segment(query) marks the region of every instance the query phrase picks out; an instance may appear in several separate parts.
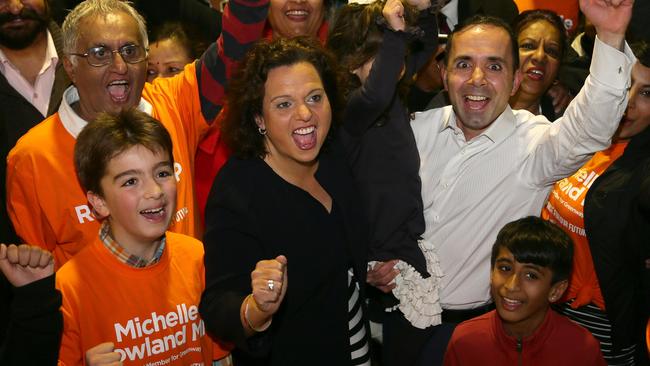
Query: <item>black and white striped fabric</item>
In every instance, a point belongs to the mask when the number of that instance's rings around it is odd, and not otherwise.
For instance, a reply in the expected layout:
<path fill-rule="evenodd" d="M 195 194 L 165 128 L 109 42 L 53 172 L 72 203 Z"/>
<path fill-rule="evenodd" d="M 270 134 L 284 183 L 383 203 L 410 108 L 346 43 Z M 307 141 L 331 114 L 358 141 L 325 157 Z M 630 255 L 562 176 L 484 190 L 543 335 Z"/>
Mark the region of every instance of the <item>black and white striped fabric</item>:
<path fill-rule="evenodd" d="M 588 330 L 600 343 L 601 351 L 606 362 L 610 366 L 633 366 L 635 363 L 634 359 L 635 349 L 634 345 L 624 348 L 618 353 L 614 353 L 612 349 L 611 334 L 611 325 L 607 317 L 606 313 L 596 306 L 591 304 L 574 309 L 569 306 L 574 301 L 572 300 L 562 304 L 558 304 L 554 306 L 555 310 Z"/>
<path fill-rule="evenodd" d="M 359 285 L 353 274 L 351 268 L 348 272 L 348 298 L 349 330 L 350 342 L 352 365 L 357 365 L 370 366 L 369 338 L 366 329 L 359 294 Z"/>

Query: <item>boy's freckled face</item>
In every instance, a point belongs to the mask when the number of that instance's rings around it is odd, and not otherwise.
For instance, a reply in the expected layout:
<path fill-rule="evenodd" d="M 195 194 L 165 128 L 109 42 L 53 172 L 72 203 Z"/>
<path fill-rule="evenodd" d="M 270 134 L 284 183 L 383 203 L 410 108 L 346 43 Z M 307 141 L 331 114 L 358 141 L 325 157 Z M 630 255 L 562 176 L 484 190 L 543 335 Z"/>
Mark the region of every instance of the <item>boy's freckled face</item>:
<path fill-rule="evenodd" d="M 112 158 L 107 166 L 105 174 L 101 181 L 103 197 L 99 198 L 99 204 L 94 204 L 95 209 L 102 217 L 109 216 L 112 233 L 116 241 L 125 247 L 136 245 L 149 244 L 160 239 L 167 229 L 175 209 L 176 197 L 176 183 L 172 164 L 167 153 L 160 151 L 153 152 L 143 146 L 137 145 L 132 147 Z"/>
<path fill-rule="evenodd" d="M 563 292 L 566 281 L 561 281 L 551 286 L 552 272 L 548 267 L 544 267 L 530 263 L 521 263 L 516 261 L 512 253 L 507 248 L 501 248 L 491 272 L 491 291 L 497 312 L 502 320 L 505 331 L 510 335 L 518 338 L 530 335 L 536 330 L 543 321 L 551 301 L 557 300 Z"/>

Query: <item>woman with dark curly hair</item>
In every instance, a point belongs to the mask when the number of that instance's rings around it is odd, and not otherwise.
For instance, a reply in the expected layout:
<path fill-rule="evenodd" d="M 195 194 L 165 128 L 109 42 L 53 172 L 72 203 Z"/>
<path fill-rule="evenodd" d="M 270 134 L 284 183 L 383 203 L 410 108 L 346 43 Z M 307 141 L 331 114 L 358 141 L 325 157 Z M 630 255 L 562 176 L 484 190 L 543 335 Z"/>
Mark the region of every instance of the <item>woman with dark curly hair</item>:
<path fill-rule="evenodd" d="M 336 146 L 329 141 L 340 110 L 337 72 L 333 58 L 314 41 L 306 38 L 294 38 L 256 44 L 231 82 L 228 97 L 229 107 L 223 127 L 223 135 L 234 154 L 217 176 L 207 206 L 205 243 L 206 285 L 200 309 L 208 331 L 220 338 L 235 343 L 234 360 L 237 365 L 352 365 L 369 364 L 366 322 L 362 312 L 366 271 L 366 234 L 353 181 Z"/>

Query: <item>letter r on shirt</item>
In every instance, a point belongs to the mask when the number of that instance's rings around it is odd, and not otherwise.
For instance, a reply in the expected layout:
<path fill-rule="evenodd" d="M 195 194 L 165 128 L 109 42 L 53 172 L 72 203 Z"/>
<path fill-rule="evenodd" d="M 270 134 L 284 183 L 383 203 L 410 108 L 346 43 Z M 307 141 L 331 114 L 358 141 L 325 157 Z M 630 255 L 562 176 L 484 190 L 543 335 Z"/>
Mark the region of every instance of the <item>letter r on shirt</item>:
<path fill-rule="evenodd" d="M 88 206 L 89 205 L 82 205 L 74 207 L 80 224 L 83 224 L 87 219 L 88 223 L 96 220 L 92 217 L 92 212 Z"/>

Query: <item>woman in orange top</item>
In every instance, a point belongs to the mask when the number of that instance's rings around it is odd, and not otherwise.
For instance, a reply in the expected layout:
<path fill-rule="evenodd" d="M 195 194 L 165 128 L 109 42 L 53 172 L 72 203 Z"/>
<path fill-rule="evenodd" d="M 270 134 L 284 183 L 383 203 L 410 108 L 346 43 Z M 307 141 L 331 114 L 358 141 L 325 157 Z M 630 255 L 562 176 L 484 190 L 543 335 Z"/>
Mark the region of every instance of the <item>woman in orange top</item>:
<path fill-rule="evenodd" d="M 601 349 L 605 359 L 611 365 L 634 365 L 635 342 L 621 341 L 615 334 L 616 325 L 614 320 L 617 315 L 610 313 L 607 298 L 603 296 L 599 282 L 602 279 L 595 269 L 590 248 L 592 237 L 589 225 L 585 225 L 585 215 L 589 224 L 590 209 L 584 210 L 586 198 L 589 206 L 588 192 L 598 177 L 604 174 L 620 157 L 632 152 L 625 149 L 630 145 L 634 146 L 635 154 L 641 148 L 646 160 L 650 161 L 650 154 L 647 150 L 650 131 L 647 127 L 650 123 L 650 53 L 645 57 L 637 52 L 640 61 L 635 64 L 632 73 L 632 84 L 629 94 L 629 103 L 625 115 L 610 147 L 598 153 L 572 176 L 557 182 L 542 213 L 542 217 L 559 225 L 572 237 L 575 246 L 573 268 L 568 289 L 556 309 L 589 330 L 601 343 Z M 632 183 L 626 182 L 625 189 L 629 190 Z M 614 207 L 604 207 L 605 210 L 616 211 Z M 622 237 L 616 237 L 615 242 L 623 241 Z M 641 331 L 645 322 L 640 322 L 639 327 Z M 620 227 L 627 227 L 626 222 Z"/>

